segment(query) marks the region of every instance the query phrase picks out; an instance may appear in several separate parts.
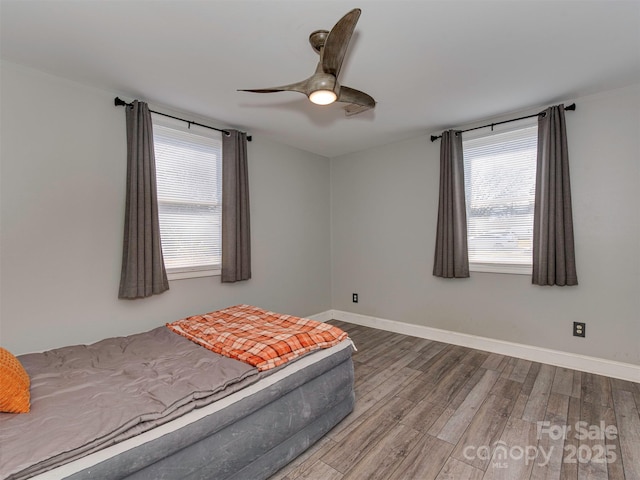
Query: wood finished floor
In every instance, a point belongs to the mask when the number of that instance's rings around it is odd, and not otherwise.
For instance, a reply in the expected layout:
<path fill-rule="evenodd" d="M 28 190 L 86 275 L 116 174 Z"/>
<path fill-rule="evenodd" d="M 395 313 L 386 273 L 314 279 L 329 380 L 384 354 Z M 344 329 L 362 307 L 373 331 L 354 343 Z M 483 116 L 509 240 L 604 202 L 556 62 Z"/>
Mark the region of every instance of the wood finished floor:
<path fill-rule="evenodd" d="M 354 354 L 356 405 L 354 411 L 309 450 L 277 473 L 269 480 L 325 480 L 368 479 L 403 480 L 483 480 L 492 479 L 537 480 L 547 479 L 640 480 L 640 384 L 384 331 L 337 321 L 331 322 L 348 332 L 359 350 Z M 569 426 L 565 436 L 560 429 Z"/>

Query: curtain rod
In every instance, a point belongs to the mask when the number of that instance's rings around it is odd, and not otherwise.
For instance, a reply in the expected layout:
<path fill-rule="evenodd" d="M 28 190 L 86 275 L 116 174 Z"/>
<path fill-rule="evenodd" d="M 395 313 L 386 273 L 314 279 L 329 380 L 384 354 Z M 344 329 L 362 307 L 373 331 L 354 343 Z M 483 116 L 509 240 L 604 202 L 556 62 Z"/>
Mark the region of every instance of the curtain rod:
<path fill-rule="evenodd" d="M 509 120 L 502 121 L 489 124 L 464 130 L 461 131 L 461 133 L 479 129 L 488 127 L 492 127 L 503 124 L 534 117 L 539 116 L 545 112 L 541 112 L 539 113 L 521 117 Z M 576 104 L 574 103 L 569 105 L 564 108 L 565 111 L 576 111 Z M 433 135 L 430 137 L 432 142 L 440 138 L 441 138 L 442 134 L 437 136 Z"/>
<path fill-rule="evenodd" d="M 195 125 L 206 128 L 218 131 L 223 133 L 228 136 L 231 133 L 227 130 L 221 129 L 202 124 L 174 116 L 160 112 L 152 110 L 150 112 L 170 118 L 185 122 L 189 125 Z M 115 97 L 114 102 L 114 106 L 132 106 L 132 103 L 128 103 L 118 97 Z M 252 141 L 252 136 L 248 135 L 247 137 L 247 141 Z"/>

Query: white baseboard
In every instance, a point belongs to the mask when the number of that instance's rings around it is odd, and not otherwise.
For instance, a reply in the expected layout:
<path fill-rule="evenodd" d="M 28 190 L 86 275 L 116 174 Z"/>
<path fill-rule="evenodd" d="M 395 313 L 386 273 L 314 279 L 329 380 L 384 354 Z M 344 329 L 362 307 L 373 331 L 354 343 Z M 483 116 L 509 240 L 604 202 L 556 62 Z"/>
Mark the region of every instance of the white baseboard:
<path fill-rule="evenodd" d="M 307 318 L 321 322 L 327 322 L 330 320 L 335 319 L 337 319 L 333 316 L 336 311 L 332 310 L 327 310 L 327 311 L 316 314 L 305 318 Z"/>
<path fill-rule="evenodd" d="M 552 365 L 611 377 L 640 383 L 640 366 L 631 364 L 566 352 L 472 335 L 374 317 L 337 310 L 330 310 L 310 317 L 316 320 L 325 322 L 332 319 L 427 339 L 486 351 Z"/>

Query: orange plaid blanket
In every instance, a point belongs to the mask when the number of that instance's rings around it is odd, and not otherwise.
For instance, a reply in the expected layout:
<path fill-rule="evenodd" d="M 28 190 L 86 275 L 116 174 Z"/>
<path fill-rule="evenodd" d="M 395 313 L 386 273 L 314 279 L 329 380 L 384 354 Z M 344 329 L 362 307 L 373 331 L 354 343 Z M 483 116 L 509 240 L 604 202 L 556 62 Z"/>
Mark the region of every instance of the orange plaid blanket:
<path fill-rule="evenodd" d="M 332 325 L 298 317 L 266 311 L 257 307 L 248 305 L 240 305 L 204 314 L 192 316 L 167 324 L 171 330 L 216 353 L 248 363 L 256 367 L 261 371 L 271 369 L 311 351 L 335 345 L 347 338 L 347 333 Z"/>

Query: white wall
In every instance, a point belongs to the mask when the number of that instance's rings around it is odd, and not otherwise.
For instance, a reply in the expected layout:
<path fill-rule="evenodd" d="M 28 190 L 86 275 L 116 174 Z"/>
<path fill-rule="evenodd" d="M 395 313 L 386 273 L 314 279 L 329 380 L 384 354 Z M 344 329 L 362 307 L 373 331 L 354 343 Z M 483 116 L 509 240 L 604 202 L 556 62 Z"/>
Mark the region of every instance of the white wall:
<path fill-rule="evenodd" d="M 113 106 L 114 93 L 98 90 L 3 61 L 1 68 L 0 231 L 0 344 L 17 354 L 142 331 L 186 316 L 244 302 L 297 315 L 310 315 L 330 309 L 330 166 L 326 158 L 263 140 L 257 135 L 248 145 L 251 205 L 253 277 L 250 281 L 223 285 L 217 277 L 172 281 L 168 292 L 147 299 L 125 300 L 117 299 L 122 247 L 126 167 L 124 110 Z"/>
<path fill-rule="evenodd" d="M 428 135 L 333 159 L 331 163 L 332 237 L 332 300 L 334 309 L 376 317 L 640 365 L 640 117 L 640 85 L 577 99 L 577 111 L 567 115 L 579 287 L 533 287 L 529 276 L 480 273 L 472 273 L 471 279 L 447 280 L 432 276 L 438 196 L 439 162 L 439 142 L 431 143 Z M 572 321 L 587 322 L 586 339 L 572 337 Z M 352 292 L 360 293 L 359 304 L 351 303 Z"/>

